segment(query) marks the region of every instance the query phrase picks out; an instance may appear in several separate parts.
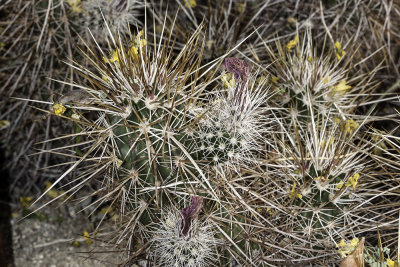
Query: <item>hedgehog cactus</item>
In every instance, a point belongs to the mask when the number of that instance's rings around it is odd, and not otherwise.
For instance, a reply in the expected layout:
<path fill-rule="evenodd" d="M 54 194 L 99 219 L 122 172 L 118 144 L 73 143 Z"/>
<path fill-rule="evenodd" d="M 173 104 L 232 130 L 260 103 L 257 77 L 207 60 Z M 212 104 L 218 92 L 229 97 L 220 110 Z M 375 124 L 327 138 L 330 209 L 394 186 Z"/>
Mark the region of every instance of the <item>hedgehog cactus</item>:
<path fill-rule="evenodd" d="M 100 202 L 111 200 L 121 205 L 121 210 L 128 209 L 124 205 L 130 202 L 132 210 L 138 212 L 133 215 L 144 226 L 155 220 L 156 212 L 167 202 L 174 201 L 175 193 L 168 190 L 179 188 L 185 192 L 185 182 L 193 181 L 200 168 L 191 166 L 194 162 L 188 149 L 192 146 L 185 133 L 193 127 L 193 121 L 188 114 L 188 106 L 197 101 L 197 96 L 204 85 L 194 79 L 194 74 L 198 75 L 199 61 L 192 52 L 199 37 L 198 31 L 176 59 L 172 59 L 164 47 L 154 47 L 154 51 L 149 46 L 141 30 L 131 42 L 128 48 L 117 46 L 109 57 L 105 56 L 95 64 L 98 74 L 89 73 L 78 67 L 90 80 L 94 86 L 86 89 L 90 100 L 90 106 L 69 106 L 73 112 L 77 112 L 79 119 L 74 121 L 82 127 L 81 133 L 99 132 L 98 136 L 89 133 L 87 137 L 94 138 L 94 145 L 87 153 L 95 150 L 99 151 L 101 160 L 108 161 L 105 165 L 112 167 L 105 182 L 106 186 L 100 189 L 105 194 Z M 98 111 L 98 119 L 88 124 L 88 120 L 79 109 Z M 122 238 L 126 233 L 120 233 Z M 133 224 L 133 228 L 138 226 Z"/>
<path fill-rule="evenodd" d="M 274 97 L 284 108 L 279 111 L 280 134 L 275 135 L 270 147 L 271 155 L 267 156 L 265 168 L 269 169 L 269 178 L 281 193 L 274 196 L 277 202 L 284 202 L 284 205 L 275 204 L 283 210 L 274 210 L 272 214 L 281 214 L 277 220 L 277 224 L 286 216 L 285 229 L 291 233 L 283 236 L 279 244 L 290 244 L 294 250 L 296 244 L 304 246 L 309 250 L 307 257 L 322 257 L 328 248 L 334 247 L 336 242 L 346 236 L 352 236 L 355 231 L 365 231 L 363 226 L 368 224 L 368 218 L 358 215 L 357 207 L 364 205 L 369 197 L 362 188 L 362 182 L 372 172 L 370 154 L 372 150 L 370 144 L 366 139 L 365 125 L 367 117 L 354 115 L 352 102 L 360 101 L 358 98 L 374 86 L 365 82 L 365 77 L 361 76 L 351 78 L 350 71 L 340 64 L 344 54 L 342 49 L 340 56 L 331 56 L 340 52 L 336 47 L 320 55 L 314 50 L 309 31 L 304 36 L 303 41 L 297 36 L 286 45 L 285 51 L 278 45 L 278 54 L 271 53 L 270 80 L 276 93 Z M 297 262 L 301 262 L 301 257 L 297 257 Z"/>
<path fill-rule="evenodd" d="M 217 257 L 216 252 L 217 245 L 221 242 L 213 236 L 216 234 L 210 224 L 205 221 L 201 221 L 199 218 L 203 203 L 203 198 L 194 196 L 191 201 L 191 205 L 187 208 L 183 208 L 180 213 L 175 209 L 166 210 L 161 222 L 156 225 L 155 234 L 153 239 L 154 247 L 154 253 L 159 259 L 158 265 L 167 266 L 188 266 L 192 267 L 199 266 L 209 266 L 214 263 Z"/>
<path fill-rule="evenodd" d="M 359 176 L 367 172 L 366 165 L 368 161 L 367 156 L 363 152 L 367 151 L 367 143 L 360 143 L 356 152 L 351 149 L 357 139 L 338 124 L 330 127 L 325 125 L 315 130 L 298 128 L 297 140 L 288 138 L 284 141 L 287 146 L 280 151 L 289 151 L 282 154 L 282 159 L 280 163 L 285 170 L 276 171 L 287 180 L 287 187 L 289 200 L 295 208 L 293 213 L 296 217 L 293 226 L 302 234 L 311 235 L 311 232 L 318 232 L 318 235 L 313 235 L 316 244 L 323 240 L 319 240 L 335 234 L 330 233 L 337 227 L 345 224 L 345 213 L 358 199 L 352 199 L 358 188 Z M 319 124 L 318 119 L 314 121 Z"/>
<path fill-rule="evenodd" d="M 309 117 L 317 114 L 327 118 L 329 123 L 333 122 L 334 118 L 347 119 L 352 116 L 352 108 L 351 103 L 357 100 L 359 101 L 363 95 L 368 93 L 374 88 L 373 86 L 367 87 L 365 83 L 360 83 L 360 81 L 367 79 L 356 75 L 348 77 L 351 69 L 347 68 L 347 57 L 339 56 L 339 54 L 345 54 L 344 50 L 335 48 L 326 48 L 318 53 L 312 40 L 311 30 L 309 28 L 301 39 L 298 34 L 283 47 L 279 43 L 277 54 L 269 50 L 269 55 L 270 59 L 273 63 L 267 71 L 270 73 L 270 81 L 277 93 L 275 97 L 288 110 L 292 112 L 294 119 L 300 123 L 306 122 Z M 357 86 L 350 86 L 349 83 L 354 84 L 359 81 Z"/>
<path fill-rule="evenodd" d="M 228 166 L 231 168 L 238 168 L 242 163 L 251 164 L 255 162 L 254 153 L 260 152 L 264 140 L 263 135 L 268 127 L 267 108 L 267 103 L 268 91 L 265 83 L 249 83 L 255 80 L 256 75 L 250 75 L 250 66 L 243 60 L 235 58 L 227 58 L 225 61 L 225 68 L 234 75 L 230 82 L 224 84 L 224 88 L 211 96 L 208 103 L 212 103 L 212 107 L 206 106 L 196 115 L 201 117 L 198 126 L 198 131 L 195 136 L 199 160 L 205 160 L 219 167 Z"/>
<path fill-rule="evenodd" d="M 177 57 L 173 58 L 167 48 L 168 41 L 152 48 L 147 43 L 146 37 L 141 30 L 129 43 L 128 47 L 121 46 L 122 40 L 117 42 L 113 39 L 115 47 L 109 56 L 105 54 L 100 57 L 94 53 L 87 56 L 93 58 L 93 66 L 96 70 L 92 72 L 77 64 L 73 66 L 93 85 L 70 92 L 53 105 L 54 114 L 72 120 L 76 126 L 76 142 L 72 145 L 80 159 L 49 188 L 46 193 L 64 177 L 81 163 L 88 168 L 76 179 L 81 181 L 78 185 L 70 189 L 69 193 L 77 190 L 94 177 L 102 177 L 97 193 L 101 196 L 93 205 L 102 205 L 109 202 L 120 206 L 123 228 L 118 234 L 117 244 L 130 240 L 132 232 L 141 231 L 154 221 L 158 221 L 159 210 L 167 203 L 178 203 L 186 193 L 195 194 L 198 187 L 212 191 L 212 185 L 207 181 L 200 164 L 195 163 L 194 139 L 186 137 L 197 125 L 196 118 L 189 114 L 190 107 L 199 101 L 201 93 L 209 82 L 200 76 L 199 69 L 201 59 L 194 57 L 201 31 L 196 32 Z M 94 165 L 83 164 L 94 160 Z"/>
<path fill-rule="evenodd" d="M 67 1 L 69 9 L 73 15 L 77 17 L 75 25 L 79 34 L 86 33 L 87 37 L 85 41 L 87 41 L 91 39 L 90 35 L 95 36 L 96 41 L 102 43 L 106 41 L 106 37 L 108 33 L 108 29 L 105 25 L 104 20 L 112 27 L 124 34 L 128 34 L 130 25 L 141 26 L 142 22 L 138 18 L 145 5 L 143 1 L 139 0 L 69 0 Z M 90 33 L 86 29 L 90 29 Z"/>

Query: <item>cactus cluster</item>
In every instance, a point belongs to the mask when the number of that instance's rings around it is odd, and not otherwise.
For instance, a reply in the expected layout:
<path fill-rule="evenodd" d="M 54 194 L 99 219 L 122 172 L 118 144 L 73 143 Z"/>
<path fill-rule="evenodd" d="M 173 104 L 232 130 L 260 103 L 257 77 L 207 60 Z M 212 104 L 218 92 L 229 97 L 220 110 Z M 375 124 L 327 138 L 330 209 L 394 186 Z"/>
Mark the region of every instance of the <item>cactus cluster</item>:
<path fill-rule="evenodd" d="M 44 111 L 59 122 L 67 120 L 63 127 L 68 134 L 44 141 L 39 156 L 51 154 L 58 157 L 54 165 L 66 167 L 47 187 L 42 196 L 60 185 L 66 187 L 55 199 L 71 196 L 81 190 L 92 190 L 86 197 L 92 200 L 88 207 L 111 207 L 119 213 L 112 222 L 105 222 L 106 231 L 98 225 L 93 236 L 102 231 L 110 233 L 104 242 L 126 252 L 128 266 L 136 259 L 143 259 L 156 266 L 268 266 L 312 263 L 322 265 L 336 264 L 351 253 L 361 239 L 374 246 L 376 231 L 383 227 L 388 231 L 383 242 L 388 251 L 394 251 L 391 232 L 398 223 L 397 211 L 399 146 L 395 126 L 391 132 L 375 129 L 385 120 L 398 123 L 395 115 L 385 118 L 376 113 L 376 106 L 397 98 L 389 94 L 398 84 L 388 88 L 379 84 L 380 70 L 375 57 L 359 58 L 359 52 L 368 48 L 360 43 L 360 51 L 348 35 L 355 32 L 336 13 L 337 7 L 331 3 L 319 3 L 321 15 L 314 15 L 323 22 L 319 25 L 305 14 L 313 5 L 290 0 L 284 4 L 267 1 L 238 3 L 228 0 L 221 1 L 222 12 L 214 3 L 190 0 L 165 2 L 132 0 L 79 0 L 57 1 L 35 0 L 42 9 L 47 5 L 55 8 L 44 9 L 70 22 L 59 35 L 47 28 L 61 29 L 53 16 L 43 16 L 47 25 L 37 44 L 42 58 L 51 45 L 42 47 L 44 38 L 61 46 L 59 40 L 68 35 L 68 53 L 60 52 L 59 57 L 74 59 L 64 65 L 68 76 L 58 83 L 51 82 L 48 86 L 58 96 L 22 97 L 41 105 L 48 105 Z M 284 21 L 271 19 L 271 10 L 279 11 L 281 5 L 287 5 L 280 11 L 290 17 Z M 347 14 L 345 7 L 354 7 L 355 1 L 334 1 Z M 382 6 L 371 0 L 370 12 L 381 15 Z M 343 35 L 329 24 L 336 21 L 346 29 Z M 299 5 L 296 19 L 286 12 Z M 59 63 L 44 62 L 60 71 Z M 358 8 L 352 17 L 355 21 L 360 14 Z M 79 45 L 79 52 L 71 49 L 75 44 Z M 370 60 L 374 63 L 372 68 L 366 63 Z M 363 21 L 359 29 L 366 29 Z M 387 45 L 385 51 L 393 51 Z"/>
<path fill-rule="evenodd" d="M 93 53 L 95 71 L 89 71 L 78 65 L 74 67 L 88 78 L 92 86 L 82 88 L 88 99 L 76 101 L 64 98 L 59 114 L 73 121 L 80 128 L 76 135 L 85 136 L 85 140 L 72 145 L 80 150 L 81 158 L 77 164 L 91 160 L 97 163 L 79 177 L 84 183 L 98 175 L 100 197 L 95 204 L 110 202 L 120 207 L 121 215 L 121 229 L 113 240 L 118 244 L 126 243 L 131 250 L 135 250 L 130 241 L 133 233 L 139 244 L 155 242 L 153 255 L 160 264 L 185 265 L 199 264 L 189 251 L 183 250 L 187 235 L 182 225 L 169 232 L 168 227 L 177 226 L 182 218 L 172 212 L 165 218 L 162 211 L 165 204 L 182 202 L 187 194 L 205 198 L 204 210 L 214 221 L 205 227 L 216 230 L 215 238 L 224 239 L 229 244 L 223 252 L 221 246 L 216 246 L 213 260 L 222 264 L 260 261 L 263 246 L 253 240 L 267 233 L 264 223 L 283 219 L 291 234 L 276 239 L 280 244 L 298 236 L 292 243 L 307 241 L 310 257 L 320 257 L 318 252 L 335 242 L 351 223 L 351 208 L 365 200 L 355 194 L 366 173 L 368 147 L 359 136 L 361 127 L 342 106 L 347 96 L 344 91 L 332 101 L 323 96 L 336 93 L 334 89 L 342 83 L 338 78 L 328 81 L 331 63 L 320 60 L 316 53 L 313 59 L 301 49 L 312 47 L 309 35 L 301 36 L 304 45 L 289 43 L 282 57 L 288 57 L 285 68 L 278 61 L 270 67 L 271 72 L 285 70 L 288 75 L 278 74 L 282 81 L 274 79 L 278 73 L 264 77 L 252 69 L 246 61 L 236 58 L 227 58 L 223 61 L 226 72 L 215 78 L 200 75 L 201 61 L 195 57 L 194 51 L 200 38 L 200 29 L 189 40 L 176 59 L 170 59 L 166 43 L 149 45 L 146 32 L 140 31 L 127 41 L 110 37 L 115 46 L 108 54 L 101 51 L 102 57 Z M 167 234 L 182 237 L 174 249 L 165 247 L 160 242 Z M 162 225 L 157 236 L 149 239 L 149 228 L 155 221 Z M 285 94 L 289 94 L 291 101 L 285 103 L 285 108 L 278 108 L 276 102 Z M 270 198 L 258 195 L 261 188 L 276 194 Z M 329 69 L 316 77 L 317 81 L 313 83 L 310 76 L 324 68 Z M 276 224 L 271 232 L 282 235 L 285 231 Z M 283 210 L 284 214 L 273 219 L 268 217 Z M 311 73 L 297 76 L 302 68 Z M 266 180 L 270 188 L 263 188 Z M 74 186 L 67 193 L 78 189 Z"/>
<path fill-rule="evenodd" d="M 250 76 L 250 66 L 242 60 L 235 58 L 226 58 L 225 63 L 226 69 L 235 75 L 227 83 L 226 79 L 227 74 L 222 74 L 223 87 L 218 89 L 215 93 L 211 93 L 203 107 L 194 110 L 194 116 L 199 117 L 198 130 L 193 135 L 199 160 L 206 160 L 213 163 L 217 166 L 227 166 L 231 168 L 239 167 L 242 163 L 251 164 L 256 162 L 254 155 L 262 150 L 262 146 L 268 126 L 273 121 L 268 115 L 269 109 L 267 101 L 269 94 L 269 86 L 264 82 L 257 82 L 254 74 Z"/>
<path fill-rule="evenodd" d="M 114 243 L 127 246 L 130 251 L 137 251 L 141 244 L 150 243 L 149 249 L 155 263 L 174 266 L 205 266 L 209 264 L 253 263 L 257 265 L 281 259 L 301 262 L 311 257 L 319 259 L 343 237 L 368 230 L 370 218 L 360 216 L 355 208 L 369 202 L 369 194 L 363 194 L 362 183 L 374 170 L 369 166 L 371 149 L 364 128 L 368 116 L 352 115 L 351 103 L 363 92 L 341 64 L 337 45 L 332 47 L 328 54 L 319 54 L 314 50 L 309 31 L 290 41 L 275 57 L 264 75 L 241 58 L 224 58 L 225 71 L 215 77 L 201 73 L 201 58 L 195 57 L 201 37 L 200 27 L 176 57 L 172 58 L 168 48 L 168 41 L 162 36 L 151 45 L 148 41 L 148 33 L 139 31 L 127 40 L 110 36 L 113 46 L 109 52 L 92 52 L 86 56 L 93 59 L 93 72 L 76 63 L 73 67 L 89 80 L 91 85 L 72 92 L 85 97 L 78 99 L 66 95 L 61 102 L 52 106 L 55 113 L 57 104 L 63 107 L 57 114 L 73 121 L 79 130 L 72 136 L 84 136 L 82 140 L 72 145 L 79 153 L 81 159 L 74 165 L 96 162 L 77 178 L 83 181 L 65 193 L 73 192 L 95 178 L 99 197 L 93 205 L 111 204 L 118 206 L 121 214 L 120 226 L 112 239 Z M 194 196 L 192 206 L 200 199 L 205 199 L 189 221 L 176 211 L 187 196 Z M 201 242 L 213 242 L 212 252 L 206 251 Z M 296 258 L 300 254 L 301 244 L 306 244 L 304 256 Z M 261 241 L 264 235 L 274 235 L 274 240 Z M 265 250 L 266 244 L 273 244 L 277 251 Z M 164 206 L 172 204 L 176 209 L 164 212 Z M 175 240 L 166 245 L 164 238 Z M 198 220 L 206 220 L 206 224 L 198 225 Z M 291 247 L 287 253 L 282 247 Z"/>

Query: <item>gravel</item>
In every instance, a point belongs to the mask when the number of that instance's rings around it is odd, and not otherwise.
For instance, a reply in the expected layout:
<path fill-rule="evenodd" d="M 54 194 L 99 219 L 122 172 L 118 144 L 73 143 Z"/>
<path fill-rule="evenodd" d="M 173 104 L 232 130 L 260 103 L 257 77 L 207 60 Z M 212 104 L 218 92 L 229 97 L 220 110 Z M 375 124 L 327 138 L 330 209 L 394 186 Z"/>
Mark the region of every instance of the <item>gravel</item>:
<path fill-rule="evenodd" d="M 98 267 L 107 266 L 115 266 L 122 260 L 117 253 L 89 253 L 98 250 L 107 251 L 102 245 L 100 241 L 95 240 L 90 245 L 83 235 L 85 229 L 90 233 L 94 228 L 94 223 L 90 221 L 88 215 L 83 212 L 75 213 L 75 207 L 65 204 L 60 207 L 54 203 L 42 209 L 29 218 L 21 219 L 28 211 L 20 205 L 14 205 L 12 212 L 13 218 L 11 222 L 13 234 L 13 246 L 15 267 L 79 267 L 94 266 Z"/>

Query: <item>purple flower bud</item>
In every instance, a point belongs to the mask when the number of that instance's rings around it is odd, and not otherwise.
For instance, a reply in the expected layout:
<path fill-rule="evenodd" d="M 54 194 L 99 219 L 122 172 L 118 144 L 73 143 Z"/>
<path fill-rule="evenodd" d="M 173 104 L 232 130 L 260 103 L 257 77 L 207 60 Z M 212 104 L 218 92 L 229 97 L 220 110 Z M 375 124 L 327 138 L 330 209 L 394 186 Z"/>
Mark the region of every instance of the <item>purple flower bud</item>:
<path fill-rule="evenodd" d="M 224 64 L 227 70 L 228 71 L 234 74 L 235 82 L 234 98 L 235 102 L 236 105 L 240 106 L 240 113 L 244 112 L 246 103 L 246 93 L 243 94 L 245 87 L 245 85 L 250 74 L 250 67 L 244 60 L 236 58 L 226 58 L 224 62 Z M 239 82 L 238 78 L 240 78 L 242 82 Z"/>
<path fill-rule="evenodd" d="M 187 236 L 192 223 L 192 220 L 196 219 L 199 214 L 201 211 L 203 203 L 203 198 L 199 196 L 193 196 L 191 201 L 191 205 L 188 207 L 182 209 L 182 223 L 181 227 L 182 231 L 182 235 Z"/>
<path fill-rule="evenodd" d="M 229 72 L 233 73 L 236 80 L 240 77 L 244 84 L 247 80 L 250 73 L 250 67 L 244 60 L 236 58 L 226 58 L 224 62 L 225 67 Z"/>

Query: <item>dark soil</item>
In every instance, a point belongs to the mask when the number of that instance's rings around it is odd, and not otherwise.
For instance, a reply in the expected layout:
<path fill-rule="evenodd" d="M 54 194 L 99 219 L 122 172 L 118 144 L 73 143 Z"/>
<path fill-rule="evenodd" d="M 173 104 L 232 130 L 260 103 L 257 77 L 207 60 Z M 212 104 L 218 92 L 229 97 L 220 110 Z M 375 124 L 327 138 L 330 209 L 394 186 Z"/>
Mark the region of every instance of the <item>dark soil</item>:
<path fill-rule="evenodd" d="M 10 181 L 10 177 L 8 176 L 8 172 L 4 169 L 4 165 L 5 160 L 4 155 L 2 150 L 0 150 L 0 162 L 1 166 L 0 171 L 0 266 L 9 267 L 14 266 L 13 259 L 13 254 L 12 243 L 13 245 L 12 236 L 12 229 L 10 221 L 11 219 L 11 210 L 10 201 L 11 201 L 9 189 Z"/>

